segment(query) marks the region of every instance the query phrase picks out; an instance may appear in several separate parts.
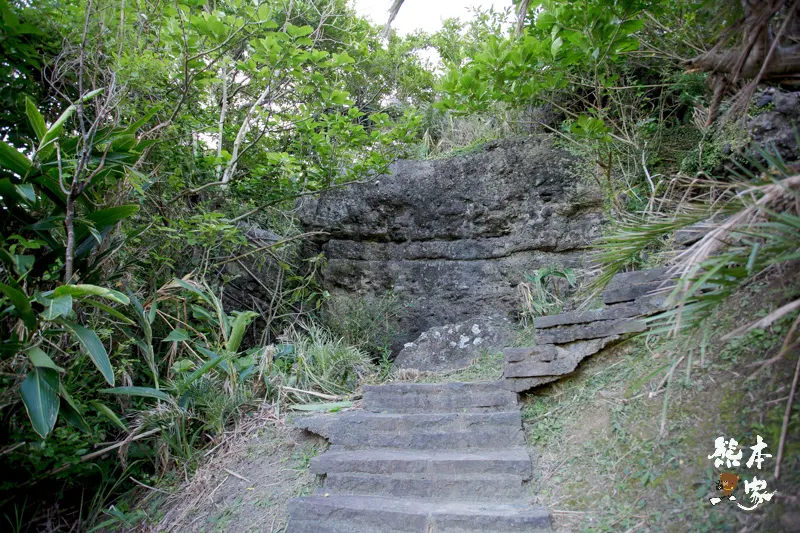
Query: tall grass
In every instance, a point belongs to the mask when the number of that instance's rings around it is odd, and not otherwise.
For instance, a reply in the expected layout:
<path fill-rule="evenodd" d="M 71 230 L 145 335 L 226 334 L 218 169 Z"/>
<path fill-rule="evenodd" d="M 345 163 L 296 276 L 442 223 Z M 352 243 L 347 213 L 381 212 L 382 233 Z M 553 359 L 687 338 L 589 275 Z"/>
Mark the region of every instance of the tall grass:
<path fill-rule="evenodd" d="M 295 329 L 285 336 L 284 341 L 294 348 L 294 362 L 290 369 L 282 375 L 285 384 L 296 390 L 303 391 L 294 393 L 302 400 L 311 401 L 315 398 L 323 398 L 332 399 L 353 393 L 364 379 L 374 375 L 377 369 L 369 354 L 354 346 L 349 345 L 341 338 L 335 338 L 328 330 L 316 325 L 308 325 L 303 330 Z"/>

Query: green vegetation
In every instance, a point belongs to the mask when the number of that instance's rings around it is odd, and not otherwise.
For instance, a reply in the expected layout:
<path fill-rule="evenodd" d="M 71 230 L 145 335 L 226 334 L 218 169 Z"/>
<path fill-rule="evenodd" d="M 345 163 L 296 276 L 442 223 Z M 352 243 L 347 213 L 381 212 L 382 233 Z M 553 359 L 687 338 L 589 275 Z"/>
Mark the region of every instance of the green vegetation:
<path fill-rule="evenodd" d="M 588 528 L 639 528 L 642 501 L 634 487 L 654 487 L 683 459 L 668 452 L 692 434 L 686 396 L 709 402 L 715 372 L 735 372 L 746 360 L 758 372 L 741 393 L 749 396 L 768 377 L 792 375 L 785 367 L 797 347 L 798 190 L 797 167 L 772 147 L 754 148 L 742 118 L 773 109 L 750 105 L 758 85 L 796 77 L 799 67 L 786 50 L 797 43 L 796 4 L 785 1 L 745 4 L 717 0 L 517 1 L 515 11 L 477 11 L 469 21 L 447 20 L 439 32 L 401 37 L 360 18 L 345 0 L 42 1 L 0 0 L 0 297 L 0 467 L 0 522 L 15 531 L 128 529 L 144 523 L 181 524 L 199 500 L 184 501 L 182 516 L 162 516 L 160 495 L 199 475 L 192 498 L 204 491 L 205 456 L 280 419 L 290 408 L 331 410 L 352 404 L 361 383 L 390 379 L 391 346 L 405 310 L 395 295 L 360 300 L 326 293 L 319 282 L 326 258 L 307 253 L 306 238 L 293 216 L 296 199 L 315 192 L 373 178 L 399 157 L 440 158 L 477 151 L 489 140 L 546 132 L 580 158 L 581 179 L 603 191 L 609 217 L 589 297 L 621 269 L 670 262 L 681 276 L 670 311 L 652 320 L 665 345 L 643 341 L 616 365 L 586 378 L 583 389 L 564 389 L 525 408 L 532 442 L 548 447 L 569 430 L 571 417 L 611 383 L 643 384 L 663 378 L 663 399 L 641 411 L 634 394 L 613 402 L 611 429 L 590 457 L 634 497 Z M 315 485 L 305 468 L 314 445 L 291 452 L 269 448 L 281 464 L 291 461 L 301 473 L 279 479 L 288 489 L 254 496 L 234 491 L 218 513 L 200 513 L 214 529 L 230 530 L 243 508 L 272 508 Z M 533 269 L 520 288 L 527 319 L 559 311 L 578 274 L 567 267 Z M 783 417 L 776 401 L 757 422 L 772 444 L 784 441 L 784 464 L 796 466 L 797 403 L 790 398 Z M 487 352 L 467 369 L 446 375 L 398 377 L 423 380 L 499 379 L 503 357 Z M 676 232 L 700 221 L 707 225 L 701 239 L 676 258 L 668 254 Z M 545 481 L 559 484 L 576 511 L 593 503 L 577 494 L 555 468 Z M 746 293 L 752 297 L 750 322 L 726 320 L 726 310 Z M 748 292 L 766 279 L 786 289 L 766 297 Z M 422 52 L 437 52 L 440 65 L 421 60 Z M 654 464 L 651 456 L 666 454 L 669 465 Z M 663 494 L 677 498 L 666 480 Z M 712 344 L 719 354 L 710 370 Z"/>
<path fill-rule="evenodd" d="M 555 266 L 549 266 L 535 271 L 525 277 L 525 281 L 521 283 L 518 287 L 523 304 L 522 322 L 523 326 L 527 326 L 529 321 L 538 316 L 557 314 L 563 309 L 564 302 L 559 296 L 559 280 L 563 279 L 570 288 L 574 288 L 577 282 L 575 270 L 568 267 L 564 268 Z"/>

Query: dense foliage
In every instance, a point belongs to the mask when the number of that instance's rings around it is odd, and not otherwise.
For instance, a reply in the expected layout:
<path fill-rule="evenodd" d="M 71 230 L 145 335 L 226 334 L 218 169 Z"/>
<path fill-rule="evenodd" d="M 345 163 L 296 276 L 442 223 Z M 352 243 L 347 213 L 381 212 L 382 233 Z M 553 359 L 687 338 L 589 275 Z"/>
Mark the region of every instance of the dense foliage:
<path fill-rule="evenodd" d="M 354 15 L 344 2 L 207 2 L 146 3 L 86 1 L 1 4 L 3 122 L 0 126 L 0 184 L 2 199 L 2 318 L 3 476 L 1 501 L 6 522 L 21 524 L 48 514 L 59 495 L 67 495 L 57 520 L 77 521 L 82 527 L 112 519 L 100 513 L 133 478 L 145 481 L 194 464 L 197 451 L 217 441 L 255 397 L 273 398 L 277 384 L 294 385 L 300 392 L 279 401 L 309 402 L 303 387 L 340 395 L 373 369 L 368 356 L 317 333 L 310 345 L 297 333 L 277 338 L 324 302 L 314 278 L 320 262 L 297 263 L 298 230 L 279 210 L 300 194 L 377 174 L 406 149 L 418 122 L 413 105 L 432 99 L 432 76 L 413 55 L 414 44 L 395 37 L 387 48 L 378 42 L 378 29 Z M 263 308 L 248 300 L 245 310 L 224 294 L 223 283 L 235 275 L 225 266 L 243 264 L 248 273 L 268 265 L 280 273 Z M 249 218 L 281 233 L 265 247 L 246 236 Z M 24 494 L 47 486 L 53 501 Z M 84 486 L 99 488 L 81 496 Z"/>

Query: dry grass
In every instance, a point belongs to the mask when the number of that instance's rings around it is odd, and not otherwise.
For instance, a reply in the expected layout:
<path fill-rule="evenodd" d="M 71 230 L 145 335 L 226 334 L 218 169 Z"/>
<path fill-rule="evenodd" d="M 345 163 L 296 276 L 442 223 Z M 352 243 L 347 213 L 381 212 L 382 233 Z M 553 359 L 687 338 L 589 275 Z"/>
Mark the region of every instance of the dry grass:
<path fill-rule="evenodd" d="M 205 463 L 199 467 L 191 478 L 168 492 L 172 493 L 159 506 L 163 515 L 158 523 L 142 527 L 143 531 L 176 532 L 220 531 L 229 532 L 262 532 L 275 533 L 284 530 L 288 520 L 287 502 L 291 498 L 311 493 L 320 487 L 319 478 L 308 470 L 309 459 L 328 447 L 325 441 L 287 425 L 285 417 L 277 416 L 272 407 L 265 405 L 262 409 L 240 423 L 236 429 L 227 433 L 221 445 L 206 454 Z M 147 507 L 150 499 L 163 498 L 160 492 L 153 492 L 140 502 L 139 508 Z"/>

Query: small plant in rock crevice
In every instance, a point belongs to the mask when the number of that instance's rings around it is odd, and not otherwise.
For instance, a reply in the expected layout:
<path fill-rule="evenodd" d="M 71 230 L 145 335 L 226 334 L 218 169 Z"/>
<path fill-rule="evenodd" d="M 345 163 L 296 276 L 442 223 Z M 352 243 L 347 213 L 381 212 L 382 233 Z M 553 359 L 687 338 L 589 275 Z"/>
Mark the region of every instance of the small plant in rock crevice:
<path fill-rule="evenodd" d="M 523 310 L 521 314 L 523 326 L 527 327 L 529 323 L 535 321 L 535 317 L 556 314 L 562 310 L 564 305 L 563 296 L 563 287 L 559 288 L 559 280 L 564 280 L 569 288 L 574 288 L 576 284 L 576 274 L 574 268 L 557 266 L 548 266 L 534 271 L 530 274 L 526 275 L 525 280 L 518 285 L 518 290 L 522 302 Z"/>

